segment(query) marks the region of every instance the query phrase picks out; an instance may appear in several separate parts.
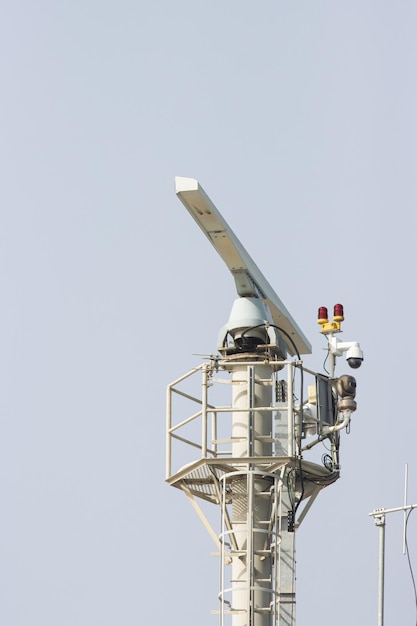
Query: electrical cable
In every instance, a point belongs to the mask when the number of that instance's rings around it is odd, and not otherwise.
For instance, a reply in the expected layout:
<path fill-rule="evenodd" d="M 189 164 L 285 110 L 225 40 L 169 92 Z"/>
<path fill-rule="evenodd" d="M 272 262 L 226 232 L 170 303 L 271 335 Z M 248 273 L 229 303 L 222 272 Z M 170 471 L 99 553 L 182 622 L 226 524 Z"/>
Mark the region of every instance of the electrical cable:
<path fill-rule="evenodd" d="M 328 348 L 327 353 L 325 359 L 323 363 L 323 368 L 326 373 L 330 376 L 330 374 L 326 367 L 326 363 L 329 357 L 330 351 Z"/>
<path fill-rule="evenodd" d="M 326 441 L 327 437 L 325 440 L 324 438 L 321 442 L 325 450 L 329 452 L 332 452 L 332 448 L 331 447 L 327 447 L 326 445 Z"/>
<path fill-rule="evenodd" d="M 245 329 L 241 334 L 241 339 L 250 331 L 264 326 L 266 330 L 267 326 L 275 328 L 279 331 L 285 335 L 290 342 L 294 350 L 294 351 L 298 358 L 298 360 L 301 360 L 300 354 L 294 341 L 290 334 L 282 328 L 276 325 L 267 322 L 265 323 L 259 324 L 249 328 Z"/>
<path fill-rule="evenodd" d="M 295 353 L 297 356 L 299 361 L 301 361 L 301 359 L 300 354 L 294 341 L 290 334 L 282 328 L 278 326 L 273 324 L 268 325 L 274 328 L 275 328 L 279 331 L 285 335 L 290 342 L 293 348 Z"/>
<path fill-rule="evenodd" d="M 416 609 L 416 626 L 417 624 L 417 593 L 416 584 L 413 571 L 411 560 L 409 552 L 407 536 L 408 532 L 408 521 L 411 514 L 414 509 L 410 509 L 406 517 L 405 530 L 405 545 L 407 558 L 413 586 L 414 590 L 415 603 Z"/>
<path fill-rule="evenodd" d="M 318 485 L 322 485 L 326 486 L 332 484 L 337 481 L 340 476 L 339 477 L 339 472 L 335 471 L 334 471 L 327 476 L 319 477 L 313 477 L 313 475 L 309 475 L 308 473 L 307 477 L 309 482 Z"/>
<path fill-rule="evenodd" d="M 290 470 L 287 474 L 286 481 L 287 485 L 288 495 L 289 498 L 292 511 L 294 511 L 295 501 L 293 488 L 292 481 L 292 471 L 294 470 Z"/>

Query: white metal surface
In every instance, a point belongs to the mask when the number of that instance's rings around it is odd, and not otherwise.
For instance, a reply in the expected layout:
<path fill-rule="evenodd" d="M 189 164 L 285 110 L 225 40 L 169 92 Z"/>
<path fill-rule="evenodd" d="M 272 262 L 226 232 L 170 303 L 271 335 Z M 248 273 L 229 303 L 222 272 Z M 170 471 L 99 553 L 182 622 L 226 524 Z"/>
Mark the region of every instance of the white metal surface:
<path fill-rule="evenodd" d="M 298 527 L 320 490 L 335 479 L 331 471 L 316 463 L 298 457 L 299 449 L 298 435 L 302 424 L 294 428 L 299 409 L 294 402 L 294 396 L 301 396 L 297 373 L 301 365 L 294 361 L 276 362 L 244 355 L 246 358 L 213 359 L 179 378 L 167 388 L 167 481 L 185 492 L 210 535 L 220 547 L 221 573 L 219 596 L 220 626 L 295 626 L 295 533 L 288 530 L 288 511 L 294 508 L 294 500 L 301 504 L 294 530 Z M 217 540 L 207 517 L 197 503 L 196 498 L 219 505 L 221 512 L 221 529 Z M 284 397 L 276 397 L 276 385 L 286 390 Z M 196 385 L 191 383 L 198 376 L 201 393 L 195 393 Z M 305 372 L 306 384 L 315 373 Z M 229 403 L 224 402 L 224 396 L 229 397 Z M 184 402 L 190 407 L 187 414 Z"/>
<path fill-rule="evenodd" d="M 220 356 L 210 356 L 208 362 L 182 376 L 167 388 L 167 454 L 166 479 L 168 483 L 184 491 L 219 549 L 221 564 L 219 599 L 220 626 L 295 626 L 295 532 L 321 489 L 339 478 L 339 431 L 350 424 L 350 411 L 355 410 L 353 382 L 340 389 L 333 376 L 336 355 L 329 349 L 332 365 L 332 379 L 304 369 L 299 355 L 311 352 L 310 344 L 261 272 L 197 181 L 189 178 L 176 178 L 176 193 L 226 264 L 234 277 L 239 298 L 234 304 L 229 320 L 219 335 L 218 349 Z M 208 520 L 197 500 L 221 506 L 221 528 L 217 540 Z M 329 452 L 322 464 L 304 457 L 316 454 L 316 445 L 326 439 Z M 201 394 L 190 384 L 196 375 L 201 376 Z M 306 376 L 313 376 L 313 385 L 304 389 Z M 287 353 L 299 356 L 297 361 L 287 360 Z M 191 414 L 186 409 L 187 403 L 192 405 Z"/>
<path fill-rule="evenodd" d="M 268 476 L 256 464 L 256 457 L 272 457 L 272 413 L 258 409 L 271 404 L 271 388 L 269 384 L 272 374 L 271 365 L 264 364 L 246 366 L 245 363 L 234 363 L 230 368 L 232 379 L 232 405 L 234 409 L 232 420 L 232 451 L 235 458 L 254 457 L 253 463 L 236 464 L 236 471 L 222 477 L 224 498 L 229 498 L 231 511 L 230 517 L 231 523 L 228 539 L 237 546 L 229 551 L 232 561 L 231 565 L 232 597 L 231 605 L 233 626 L 269 626 L 274 607 L 274 590 L 271 585 L 273 578 L 273 555 L 271 547 L 275 540 L 276 513 L 272 516 L 273 505 L 278 503 L 278 496 L 271 480 L 275 481 L 275 475 Z"/>
<path fill-rule="evenodd" d="M 280 299 L 232 230 L 198 182 L 192 178 L 175 177 L 175 182 L 177 195 L 200 227 L 234 276 L 237 291 L 240 297 L 260 297 L 268 307 L 272 316 L 273 323 L 280 327 L 290 335 L 297 347 L 299 354 L 311 354 L 311 345 Z M 294 355 L 294 348 L 285 336 L 289 354 Z"/>

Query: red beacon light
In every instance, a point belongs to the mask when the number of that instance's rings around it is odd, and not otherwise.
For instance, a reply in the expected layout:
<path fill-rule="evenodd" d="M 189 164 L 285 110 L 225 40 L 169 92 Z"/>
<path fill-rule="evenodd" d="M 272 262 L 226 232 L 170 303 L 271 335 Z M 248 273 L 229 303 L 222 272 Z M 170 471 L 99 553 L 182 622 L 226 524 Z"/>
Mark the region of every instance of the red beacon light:
<path fill-rule="evenodd" d="M 318 321 L 317 319 L 318 324 L 322 325 L 328 323 L 328 309 L 325 307 L 320 307 L 318 310 Z"/>
<path fill-rule="evenodd" d="M 340 322 L 344 321 L 344 314 L 343 305 L 341 304 L 335 304 L 334 307 L 334 318 L 333 318 L 335 322 Z"/>
<path fill-rule="evenodd" d="M 317 322 L 321 327 L 321 332 L 325 334 L 330 334 L 342 331 L 341 330 L 341 323 L 344 319 L 343 305 L 337 303 L 334 307 L 334 314 L 333 321 L 329 322 L 328 317 L 328 309 L 325 307 L 319 307 L 318 312 L 318 318 Z"/>

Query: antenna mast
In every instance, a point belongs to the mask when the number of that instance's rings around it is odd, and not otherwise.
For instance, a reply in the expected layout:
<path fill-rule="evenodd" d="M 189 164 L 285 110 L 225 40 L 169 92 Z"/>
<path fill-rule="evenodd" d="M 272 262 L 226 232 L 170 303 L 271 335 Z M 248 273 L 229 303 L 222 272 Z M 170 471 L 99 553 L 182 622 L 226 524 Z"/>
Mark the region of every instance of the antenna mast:
<path fill-rule="evenodd" d="M 220 331 L 217 344 L 218 354 L 169 385 L 167 392 L 167 482 L 185 492 L 216 544 L 221 562 L 218 615 L 220 626 L 295 626 L 295 533 L 321 489 L 336 481 L 340 474 L 340 433 L 350 422 L 351 414 L 356 408 L 355 396 L 356 382 L 352 376 L 334 377 L 336 358 L 344 353 L 351 367 L 358 367 L 364 359 L 358 343 L 339 342 L 335 336 L 343 319 L 343 308 L 336 304 L 334 322 L 328 322 L 325 306 L 319 310 L 319 323 L 327 342 L 332 365 L 331 377 L 304 368 L 301 355 L 311 353 L 311 345 L 264 276 L 197 181 L 193 179 L 176 178 L 177 195 L 223 259 L 233 276 L 238 296 L 233 305 L 228 321 Z M 220 507 L 220 533 L 213 530 L 201 506 L 208 501 Z M 326 439 L 331 449 L 321 463 L 307 459 L 315 445 Z M 185 400 L 191 404 L 189 417 L 184 412 Z M 193 382 L 196 378 L 201 392 L 197 396 Z"/>
<path fill-rule="evenodd" d="M 417 504 L 407 505 L 408 494 L 408 464 L 405 465 L 404 490 L 404 506 L 387 509 L 381 508 L 374 509 L 369 515 L 373 517 L 375 524 L 379 529 L 379 543 L 378 566 L 378 626 L 384 626 L 384 610 L 385 588 L 385 533 L 386 523 L 385 518 L 388 513 L 399 512 L 403 511 L 404 522 L 403 523 L 403 554 L 406 555 L 406 532 L 407 512 L 410 512 L 412 509 L 417 508 Z"/>

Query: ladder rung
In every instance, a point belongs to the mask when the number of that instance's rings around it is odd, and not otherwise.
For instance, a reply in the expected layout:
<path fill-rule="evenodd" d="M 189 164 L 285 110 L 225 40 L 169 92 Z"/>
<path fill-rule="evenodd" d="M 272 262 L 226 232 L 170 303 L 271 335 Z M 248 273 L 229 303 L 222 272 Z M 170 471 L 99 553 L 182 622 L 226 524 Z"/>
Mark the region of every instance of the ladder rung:
<path fill-rule="evenodd" d="M 245 437 L 231 437 L 233 438 L 221 439 L 213 439 L 212 442 L 214 444 L 223 444 L 237 442 L 246 441 L 247 438 Z"/>

